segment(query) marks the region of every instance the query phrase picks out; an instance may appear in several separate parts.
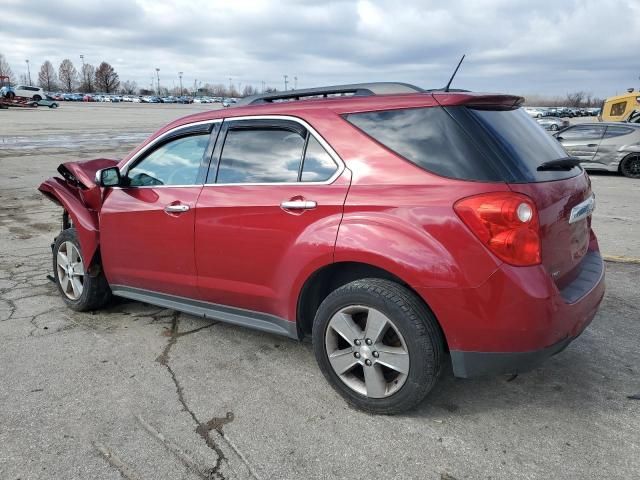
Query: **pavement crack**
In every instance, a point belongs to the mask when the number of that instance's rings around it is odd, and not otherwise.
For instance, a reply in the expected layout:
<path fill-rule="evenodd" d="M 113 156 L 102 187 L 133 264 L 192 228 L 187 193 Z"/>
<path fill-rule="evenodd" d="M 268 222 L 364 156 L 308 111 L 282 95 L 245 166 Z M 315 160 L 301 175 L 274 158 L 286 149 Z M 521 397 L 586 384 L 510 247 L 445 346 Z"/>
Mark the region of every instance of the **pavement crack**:
<path fill-rule="evenodd" d="M 156 360 L 167 369 L 175 386 L 179 401 L 182 407 L 191 417 L 196 425 L 195 431 L 205 442 L 208 447 L 215 452 L 217 456 L 215 465 L 205 472 L 206 478 L 212 479 L 225 480 L 224 476 L 220 470 L 223 463 L 227 460 L 225 455 L 221 448 L 217 445 L 209 433 L 210 430 L 197 417 L 184 398 L 184 389 L 170 364 L 170 353 L 172 348 L 180 337 L 194 333 L 214 325 L 214 323 L 192 330 L 180 333 L 179 331 L 180 319 L 180 312 L 175 311 L 172 317 L 171 328 L 169 331 L 170 338 L 161 354 Z"/>
<path fill-rule="evenodd" d="M 141 480 L 141 477 L 129 466 L 125 463 L 109 448 L 97 442 L 93 442 L 93 446 L 112 467 L 119 471 L 120 475 L 125 479 L 130 480 Z"/>

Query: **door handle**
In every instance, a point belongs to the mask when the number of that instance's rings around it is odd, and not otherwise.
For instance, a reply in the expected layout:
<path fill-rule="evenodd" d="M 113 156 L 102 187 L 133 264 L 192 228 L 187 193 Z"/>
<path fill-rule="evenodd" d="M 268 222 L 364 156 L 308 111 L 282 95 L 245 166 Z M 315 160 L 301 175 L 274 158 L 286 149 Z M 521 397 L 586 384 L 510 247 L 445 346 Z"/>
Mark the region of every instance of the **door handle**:
<path fill-rule="evenodd" d="M 315 201 L 305 200 L 291 200 L 289 201 L 285 201 L 281 202 L 281 208 L 289 210 L 303 210 L 316 208 L 317 204 Z"/>
<path fill-rule="evenodd" d="M 587 147 L 596 147 L 599 145 L 597 144 L 587 144 Z"/>
<path fill-rule="evenodd" d="M 168 213 L 182 213 L 187 211 L 191 208 L 187 205 L 181 204 L 170 204 L 165 207 L 164 211 Z"/>

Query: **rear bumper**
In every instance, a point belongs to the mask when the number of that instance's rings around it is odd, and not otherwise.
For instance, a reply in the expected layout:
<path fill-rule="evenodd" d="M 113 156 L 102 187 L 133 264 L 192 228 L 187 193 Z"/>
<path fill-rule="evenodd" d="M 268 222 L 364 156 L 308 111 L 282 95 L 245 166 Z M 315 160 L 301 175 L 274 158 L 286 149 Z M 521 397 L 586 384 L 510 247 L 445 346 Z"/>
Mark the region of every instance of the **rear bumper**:
<path fill-rule="evenodd" d="M 564 350 L 576 337 L 562 340 L 548 347 L 539 350 L 524 352 L 478 352 L 450 351 L 454 375 L 460 378 L 470 378 L 488 375 L 507 374 L 513 374 L 525 372 L 534 368 L 548 358 Z"/>
<path fill-rule="evenodd" d="M 455 376 L 466 378 L 490 374 L 517 373 L 531 369 L 545 359 L 563 350 L 573 340 L 581 334 L 594 318 L 604 294 L 604 262 L 597 251 L 591 251 L 585 258 L 581 272 L 573 282 L 560 291 L 542 266 L 530 267 L 511 267 L 503 264 L 482 286 L 471 289 L 420 289 L 419 293 L 432 308 L 442 327 L 449 347 Z"/>

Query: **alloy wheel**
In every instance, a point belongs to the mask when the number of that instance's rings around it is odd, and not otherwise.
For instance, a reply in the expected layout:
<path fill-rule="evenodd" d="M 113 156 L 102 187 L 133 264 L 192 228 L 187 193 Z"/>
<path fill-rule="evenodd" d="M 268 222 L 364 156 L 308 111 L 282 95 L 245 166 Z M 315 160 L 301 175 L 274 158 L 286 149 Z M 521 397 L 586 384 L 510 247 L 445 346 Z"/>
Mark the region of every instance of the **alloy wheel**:
<path fill-rule="evenodd" d="M 84 266 L 82 258 L 78 249 L 72 242 L 66 241 L 61 244 L 58 250 L 56 263 L 57 269 L 58 281 L 63 292 L 70 300 L 78 300 L 82 294 L 84 286 Z"/>
<path fill-rule="evenodd" d="M 356 305 L 346 307 L 338 311 L 329 321 L 325 335 L 325 349 L 331 367 L 343 383 L 356 392 L 370 398 L 384 398 L 392 395 L 400 389 L 406 381 L 410 366 L 409 352 L 403 337 L 391 319 L 378 310 L 366 306 Z"/>
<path fill-rule="evenodd" d="M 632 178 L 640 178 L 640 155 L 634 155 L 634 156 L 625 160 L 622 169 L 624 174 Z"/>

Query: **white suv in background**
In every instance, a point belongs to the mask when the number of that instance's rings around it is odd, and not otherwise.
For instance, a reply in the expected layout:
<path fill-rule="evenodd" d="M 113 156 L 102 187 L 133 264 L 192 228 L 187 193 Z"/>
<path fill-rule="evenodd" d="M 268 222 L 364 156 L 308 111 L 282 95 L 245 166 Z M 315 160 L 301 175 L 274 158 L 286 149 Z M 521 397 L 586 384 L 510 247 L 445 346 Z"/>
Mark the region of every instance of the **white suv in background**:
<path fill-rule="evenodd" d="M 33 86 L 18 85 L 14 89 L 16 96 L 30 98 L 37 101 L 42 100 L 47 98 L 47 96 L 42 88 Z"/>

